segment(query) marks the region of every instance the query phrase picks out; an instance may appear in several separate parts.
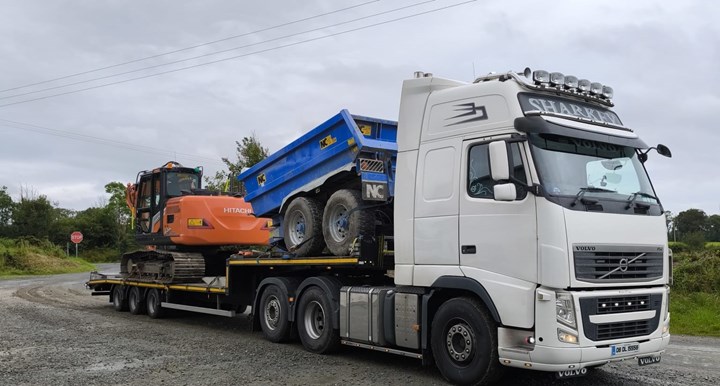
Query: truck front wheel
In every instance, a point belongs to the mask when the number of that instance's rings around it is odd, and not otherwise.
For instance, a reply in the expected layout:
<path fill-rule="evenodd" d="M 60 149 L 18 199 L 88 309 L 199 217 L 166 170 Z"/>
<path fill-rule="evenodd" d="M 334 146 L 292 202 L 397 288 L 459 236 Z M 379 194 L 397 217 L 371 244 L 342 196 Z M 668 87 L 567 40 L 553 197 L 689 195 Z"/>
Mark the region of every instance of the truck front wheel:
<path fill-rule="evenodd" d="M 137 287 L 133 287 L 129 289 L 128 300 L 128 307 L 131 314 L 136 315 L 142 314 L 145 310 L 145 301 L 140 290 L 141 289 Z"/>
<path fill-rule="evenodd" d="M 340 344 L 340 338 L 338 330 L 333 329 L 334 315 L 331 301 L 323 290 L 317 287 L 312 287 L 307 290 L 300 299 L 298 315 L 296 319 L 298 324 L 298 334 L 303 345 L 310 352 L 321 354 L 329 353 L 336 350 Z"/>
<path fill-rule="evenodd" d="M 322 231 L 322 219 L 323 207 L 321 203 L 314 198 L 306 197 L 297 197 L 289 205 L 285 213 L 283 223 L 283 230 L 285 245 L 298 256 L 308 256 L 317 255 L 321 253 L 325 246 Z"/>
<path fill-rule="evenodd" d="M 279 287 L 271 284 L 263 291 L 260 302 L 259 316 L 262 331 L 265 338 L 270 341 L 276 343 L 286 341 L 291 337 L 291 325 L 288 319 L 289 307 L 287 299 L 283 294 Z"/>
<path fill-rule="evenodd" d="M 371 235 L 374 230 L 374 215 L 371 211 L 360 209 L 363 204 L 362 196 L 360 192 L 356 190 L 342 189 L 334 193 L 327 202 L 323 215 L 323 225 L 322 229 L 325 241 L 329 250 L 336 256 L 347 256 L 355 240 L 361 235 Z"/>
<path fill-rule="evenodd" d="M 436 364 L 442 375 L 451 383 L 483 385 L 497 381 L 502 374 L 502 367 L 498 360 L 497 339 L 497 327 L 485 308 L 476 300 L 471 298 L 456 298 L 447 301 L 440 306 L 433 319 L 431 334 L 431 345 Z"/>

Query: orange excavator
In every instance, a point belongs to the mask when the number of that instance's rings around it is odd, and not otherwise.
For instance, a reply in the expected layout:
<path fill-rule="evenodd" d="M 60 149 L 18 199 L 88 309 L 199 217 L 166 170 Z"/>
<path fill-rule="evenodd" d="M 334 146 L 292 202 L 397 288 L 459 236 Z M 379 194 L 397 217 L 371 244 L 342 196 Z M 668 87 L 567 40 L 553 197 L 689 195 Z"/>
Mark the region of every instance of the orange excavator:
<path fill-rule="evenodd" d="M 251 205 L 245 202 L 242 198 L 202 189 L 202 168 L 187 168 L 176 162 L 172 161 L 152 170 L 139 172 L 135 184 L 127 184 L 126 201 L 132 213 L 136 243 L 146 246 L 146 250 L 123 254 L 120 273 L 127 279 L 169 283 L 198 281 L 204 277 L 224 275 L 225 259 L 233 252 L 227 248 L 235 246 L 267 245 L 269 238 L 266 219 L 254 217 Z"/>

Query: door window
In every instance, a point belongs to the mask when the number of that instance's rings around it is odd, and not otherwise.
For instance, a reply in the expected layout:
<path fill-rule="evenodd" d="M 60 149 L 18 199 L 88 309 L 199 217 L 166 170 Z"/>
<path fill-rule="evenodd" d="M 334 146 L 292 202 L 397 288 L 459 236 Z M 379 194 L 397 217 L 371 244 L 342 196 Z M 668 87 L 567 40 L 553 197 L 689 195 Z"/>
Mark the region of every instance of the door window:
<path fill-rule="evenodd" d="M 470 148 L 467 182 L 467 192 L 470 197 L 477 198 L 494 199 L 494 187 L 496 183 L 492 178 L 490 170 L 489 153 L 489 143 L 484 143 L 475 145 Z M 517 199 L 523 199 L 527 193 L 522 184 L 527 184 L 527 180 L 524 163 L 521 153 L 520 143 L 514 142 L 510 144 L 510 154 L 511 176 L 514 178 L 517 192 Z"/>

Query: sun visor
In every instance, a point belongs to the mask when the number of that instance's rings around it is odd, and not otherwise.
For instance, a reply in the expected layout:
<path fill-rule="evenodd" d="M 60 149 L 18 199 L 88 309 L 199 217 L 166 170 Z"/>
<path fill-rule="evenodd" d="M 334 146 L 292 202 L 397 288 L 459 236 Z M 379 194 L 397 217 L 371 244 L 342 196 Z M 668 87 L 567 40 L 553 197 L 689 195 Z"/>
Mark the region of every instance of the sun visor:
<path fill-rule="evenodd" d="M 562 119 L 557 119 L 553 117 L 531 116 L 516 118 L 514 122 L 515 129 L 524 133 L 552 134 L 589 140 L 643 149 L 649 148 L 637 135 L 630 131 L 626 131 L 601 127 L 594 127 L 594 125 L 572 122 L 572 125 L 568 124 L 563 124 Z M 616 135 L 611 134 L 610 132 L 616 132 Z"/>

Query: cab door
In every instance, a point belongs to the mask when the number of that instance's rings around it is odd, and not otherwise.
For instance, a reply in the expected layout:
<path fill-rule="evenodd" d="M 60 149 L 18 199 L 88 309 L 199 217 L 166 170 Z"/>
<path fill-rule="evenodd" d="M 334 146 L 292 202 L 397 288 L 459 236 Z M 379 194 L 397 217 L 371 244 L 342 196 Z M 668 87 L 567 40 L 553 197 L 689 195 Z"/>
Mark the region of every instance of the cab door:
<path fill-rule="evenodd" d="M 137 213 L 138 233 L 146 234 L 159 232 L 161 228 L 163 199 L 162 201 L 163 193 L 161 190 L 162 180 L 161 182 L 162 174 L 158 173 L 153 173 L 141 177 L 139 184 L 138 202 L 136 203 Z"/>
<path fill-rule="evenodd" d="M 514 201 L 495 201 L 493 188 L 496 182 L 491 178 L 489 152 L 489 142 L 486 138 L 463 141 L 459 215 L 460 265 L 466 275 L 474 278 L 486 286 L 495 286 L 497 291 L 502 291 L 501 286 L 526 287 L 526 283 L 519 282 L 537 283 L 537 229 L 535 196 L 527 192 L 520 183 L 515 183 L 517 195 Z M 514 180 L 524 183 L 529 182 L 526 153 L 526 143 L 507 140 L 510 172 Z"/>

